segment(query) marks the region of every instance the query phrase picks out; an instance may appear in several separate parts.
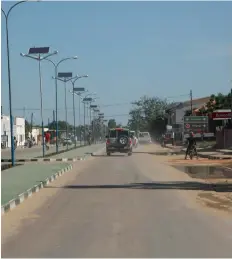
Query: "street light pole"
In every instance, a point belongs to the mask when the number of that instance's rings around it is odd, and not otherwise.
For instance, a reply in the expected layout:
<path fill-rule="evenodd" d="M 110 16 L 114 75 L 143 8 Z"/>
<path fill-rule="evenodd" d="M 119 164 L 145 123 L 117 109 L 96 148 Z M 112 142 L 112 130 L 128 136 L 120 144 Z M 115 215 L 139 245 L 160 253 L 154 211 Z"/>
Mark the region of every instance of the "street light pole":
<path fill-rule="evenodd" d="M 231 87 L 230 95 L 230 99 L 231 113 L 231 125 L 232 123 L 232 89 Z M 232 84 L 232 80 L 228 80 L 230 81 L 228 82 Z"/>
<path fill-rule="evenodd" d="M 40 88 L 40 107 L 41 119 L 42 133 L 42 137 L 43 153 L 43 158 L 45 155 L 45 150 L 44 135 L 44 129 L 43 114 L 43 100 L 42 96 L 43 98 L 42 93 L 42 82 L 41 67 L 41 63 L 40 54 L 39 56 L 39 72 Z"/>
<path fill-rule="evenodd" d="M 32 140 L 32 136 L 33 126 L 33 115 L 34 115 L 32 111 L 31 116 L 31 138 Z"/>
<path fill-rule="evenodd" d="M 74 57 L 70 57 L 62 59 L 57 63 L 54 63 L 53 61 L 49 59 L 44 59 L 52 63 L 55 69 L 55 77 L 54 75 L 55 81 L 55 91 L 56 107 L 56 153 L 58 153 L 58 88 L 57 84 L 58 80 L 57 82 L 58 67 L 61 63 L 67 60 L 74 59 L 78 59 L 78 57 L 76 56 L 72 56 Z"/>
<path fill-rule="evenodd" d="M 67 113 L 67 93 L 66 84 L 69 80 L 70 81 L 76 77 L 72 77 L 72 73 L 70 72 L 61 72 L 63 73 L 58 73 L 58 77 L 53 78 L 53 79 L 62 81 L 64 83 L 65 95 L 65 113 L 66 129 L 66 138 L 68 138 L 68 125 L 67 116 L 68 118 Z M 66 147 L 68 151 L 68 141 L 66 141 L 67 143 Z"/>
<path fill-rule="evenodd" d="M 79 133 L 80 137 L 79 135 L 80 141 L 80 146 L 81 144 L 81 136 L 82 138 L 81 131 L 81 98 L 82 100 L 81 94 L 83 93 L 79 92 L 77 93 L 76 93 L 79 97 L 79 126 L 80 128 Z M 87 90 L 83 92 L 88 92 L 88 90 Z M 85 120 L 83 123 L 85 124 Z"/>
<path fill-rule="evenodd" d="M 75 114 L 75 101 L 74 94 L 76 93 L 78 95 L 79 95 L 79 127 L 80 125 L 80 97 L 79 93 L 80 93 L 86 90 L 83 88 L 75 88 L 75 83 L 78 79 L 82 78 L 86 78 L 89 76 L 87 75 L 83 75 L 81 76 L 76 76 L 74 80 L 71 80 L 72 86 L 73 102 L 73 111 L 74 127 L 74 131 L 75 145 L 76 148 L 76 131 Z M 79 92 L 77 93 L 75 92 Z"/>
<path fill-rule="evenodd" d="M 85 112 L 86 114 L 85 110 L 86 106 L 85 108 L 85 103 L 87 103 L 93 100 L 91 99 L 93 98 L 87 98 L 87 97 L 92 95 L 96 95 L 96 93 L 90 93 L 88 94 L 84 97 L 82 103 L 83 101 L 84 107 L 84 135 L 86 135 L 85 119 Z"/>
<path fill-rule="evenodd" d="M 85 118 L 85 102 L 83 102 L 84 114 L 84 146 L 86 143 L 86 131 Z"/>
<path fill-rule="evenodd" d="M 91 105 L 91 101 L 89 104 L 90 119 L 90 128 L 92 124 L 91 123 L 91 113 L 92 113 L 90 105 Z"/>
<path fill-rule="evenodd" d="M 22 3 L 26 2 L 28 1 L 20 1 L 11 6 L 11 7 L 7 13 L 1 8 L 1 10 L 5 18 L 6 24 L 6 43 L 7 51 L 7 55 L 8 79 L 9 97 L 9 101 L 10 119 L 10 126 L 11 144 L 11 160 L 12 166 L 15 166 L 14 140 L 13 127 L 13 123 L 12 106 L 12 102 L 11 83 L 11 74 L 10 63 L 10 59 L 9 40 L 9 36 L 8 25 L 8 21 L 9 15 L 13 8 Z"/>
<path fill-rule="evenodd" d="M 43 101 L 42 88 L 42 84 L 41 65 L 41 61 L 45 59 L 58 53 L 59 52 L 55 51 L 52 53 L 48 54 L 49 51 L 49 47 L 41 47 L 37 48 L 33 47 L 34 48 L 30 48 L 29 53 L 30 54 L 26 54 L 20 53 L 22 57 L 27 57 L 35 60 L 39 62 L 39 69 L 40 93 L 40 108 L 41 118 L 42 136 L 42 143 L 43 149 L 42 147 L 43 153 L 43 157 L 45 156 L 45 152 L 44 133 L 44 129 L 43 110 Z M 41 54 L 47 54 L 45 57 L 42 57 Z M 38 56 L 32 56 L 32 54 L 38 54 Z"/>
<path fill-rule="evenodd" d="M 67 116 L 68 118 L 67 111 L 67 103 L 66 88 L 66 78 L 64 82 L 65 97 L 65 114 L 66 128 L 66 138 L 68 138 L 68 125 Z M 67 142 L 66 149 L 68 149 L 68 140 Z"/>

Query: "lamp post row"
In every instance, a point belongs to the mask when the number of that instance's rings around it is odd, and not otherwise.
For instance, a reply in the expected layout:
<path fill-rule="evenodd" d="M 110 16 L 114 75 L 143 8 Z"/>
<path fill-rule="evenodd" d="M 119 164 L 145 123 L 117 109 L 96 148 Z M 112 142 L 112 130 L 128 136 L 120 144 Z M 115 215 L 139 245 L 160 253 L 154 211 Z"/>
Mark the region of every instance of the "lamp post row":
<path fill-rule="evenodd" d="M 58 105 L 57 81 L 59 80 L 62 81 L 58 74 L 58 66 L 63 62 L 67 60 L 73 59 L 77 59 L 77 56 L 61 59 L 57 64 L 48 58 L 58 53 L 57 51 L 52 52 L 54 53 L 49 53 L 49 47 L 41 47 L 39 48 L 30 48 L 28 54 L 21 53 L 21 57 L 26 57 L 38 61 L 39 67 L 40 103 L 41 122 L 42 130 L 42 137 L 43 155 L 44 158 L 45 154 L 44 131 L 43 105 L 43 97 L 42 84 L 41 61 L 46 60 L 51 63 L 52 63 L 55 69 L 55 77 L 53 77 L 55 80 L 55 87 L 56 97 L 55 95 L 56 103 L 56 152 L 58 152 L 58 117 L 57 113 Z M 10 59 L 9 39 L 8 22 L 9 15 L 14 7 L 22 3 L 30 1 L 26 0 L 24 1 L 20 1 L 16 3 L 11 7 L 7 13 L 1 8 L 1 10 L 5 18 L 6 26 L 6 34 L 7 56 L 8 80 L 9 98 L 10 124 L 11 146 L 11 162 L 13 167 L 15 164 L 15 153 L 13 127 L 12 100 L 11 78 Z M 77 76 L 69 79 L 65 78 L 63 82 L 65 83 L 65 98 L 66 120 L 66 126 L 67 124 L 67 116 L 66 93 L 66 82 L 71 81 L 73 88 L 73 108 L 74 130 L 74 138 L 75 136 L 75 104 L 74 99 L 75 87 L 75 82 L 79 79 L 83 77 L 89 77 L 86 75 L 82 76 Z M 80 106 L 81 90 L 76 94 L 79 95 L 79 126 L 80 124 Z M 75 140 L 75 147 L 76 145 L 76 138 Z M 66 135 L 67 133 L 67 127 L 66 129 Z M 80 140 L 81 142 L 81 137 Z"/>

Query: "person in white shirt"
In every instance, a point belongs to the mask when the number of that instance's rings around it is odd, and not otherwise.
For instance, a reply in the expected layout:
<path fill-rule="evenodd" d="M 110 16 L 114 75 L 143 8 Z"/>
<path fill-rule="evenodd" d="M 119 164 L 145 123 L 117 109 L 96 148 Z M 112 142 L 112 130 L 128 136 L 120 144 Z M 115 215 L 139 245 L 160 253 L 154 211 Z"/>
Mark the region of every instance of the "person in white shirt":
<path fill-rule="evenodd" d="M 172 132 L 172 136 L 171 134 L 172 142 L 172 146 L 174 146 L 175 142 L 174 144 L 175 140 L 174 142 L 175 138 L 175 134 L 173 130 Z"/>

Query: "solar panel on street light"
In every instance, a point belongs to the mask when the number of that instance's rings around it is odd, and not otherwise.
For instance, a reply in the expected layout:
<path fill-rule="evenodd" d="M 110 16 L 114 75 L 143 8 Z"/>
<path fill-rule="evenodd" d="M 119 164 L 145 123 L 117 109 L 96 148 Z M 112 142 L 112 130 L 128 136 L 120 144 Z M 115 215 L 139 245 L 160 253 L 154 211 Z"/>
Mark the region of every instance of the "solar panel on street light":
<path fill-rule="evenodd" d="M 90 102 L 94 99 L 90 98 L 84 98 L 83 101 L 86 102 Z"/>
<path fill-rule="evenodd" d="M 72 72 L 59 72 L 58 75 L 58 77 L 62 78 L 66 78 L 70 77 L 71 79 L 72 75 Z"/>
<path fill-rule="evenodd" d="M 49 51 L 50 47 L 32 47 L 31 49 L 30 47 L 28 54 L 45 54 L 49 53 Z"/>
<path fill-rule="evenodd" d="M 81 87 L 77 87 L 72 89 L 75 91 L 80 92 L 84 92 L 85 90 L 85 88 Z"/>

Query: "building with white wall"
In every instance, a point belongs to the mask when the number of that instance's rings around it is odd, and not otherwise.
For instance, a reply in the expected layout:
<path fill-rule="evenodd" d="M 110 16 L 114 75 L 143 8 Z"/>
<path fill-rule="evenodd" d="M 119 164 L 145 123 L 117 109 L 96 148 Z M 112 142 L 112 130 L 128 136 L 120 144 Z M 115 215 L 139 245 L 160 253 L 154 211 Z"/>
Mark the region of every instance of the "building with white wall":
<path fill-rule="evenodd" d="M 1 143 L 5 145 L 5 147 L 9 147 L 11 146 L 10 131 L 10 120 L 9 116 L 2 115 L 1 118 Z"/>
<path fill-rule="evenodd" d="M 14 120 L 13 130 L 13 134 L 18 142 L 18 146 L 24 146 L 25 142 L 25 118 L 19 117 L 15 117 Z M 5 147 L 11 147 L 10 126 L 10 117 L 5 115 L 2 115 L 1 118 L 1 143 L 4 143 Z"/>
<path fill-rule="evenodd" d="M 14 135 L 16 138 L 18 142 L 18 146 L 24 146 L 25 142 L 25 118 L 19 117 L 15 117 L 14 121 L 15 129 Z"/>

